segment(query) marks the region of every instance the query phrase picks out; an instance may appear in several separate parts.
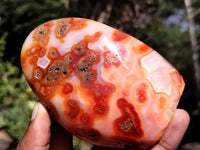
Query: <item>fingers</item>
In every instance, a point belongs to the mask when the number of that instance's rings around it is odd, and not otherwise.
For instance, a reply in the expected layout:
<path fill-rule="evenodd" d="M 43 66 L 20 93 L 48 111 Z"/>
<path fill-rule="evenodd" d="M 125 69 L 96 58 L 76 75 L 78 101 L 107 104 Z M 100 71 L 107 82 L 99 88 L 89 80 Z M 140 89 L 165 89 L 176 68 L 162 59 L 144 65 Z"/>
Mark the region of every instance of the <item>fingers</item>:
<path fill-rule="evenodd" d="M 31 119 L 31 121 L 24 136 L 22 140 L 19 144 L 17 150 L 48 150 L 49 148 L 50 133 L 50 129 L 51 121 L 48 113 L 42 104 L 38 102 L 37 101 L 34 107 Z"/>
<path fill-rule="evenodd" d="M 54 120 L 51 121 L 51 119 L 47 111 L 43 105 L 39 102 L 36 102 L 33 111 L 31 118 L 31 121 L 23 138 L 19 144 L 17 148 L 17 150 L 56 150 L 73 150 L 72 137 L 72 135 Z"/>
<path fill-rule="evenodd" d="M 64 150 L 73 150 L 72 141 L 72 135 L 55 121 L 54 120 L 51 127 L 51 120 L 49 115 L 47 111 L 41 103 L 37 102 L 36 103 L 32 114 L 31 121 L 25 134 L 22 140 L 19 144 L 17 148 L 17 150 L 49 150 L 57 150 L 55 149 Z M 181 109 L 177 109 L 173 118 L 166 130 L 163 136 L 159 142 L 152 150 L 174 150 L 177 148 L 183 137 L 189 124 L 190 118 L 187 112 Z"/>
<path fill-rule="evenodd" d="M 175 150 L 177 148 L 181 141 L 187 129 L 189 124 L 190 118 L 187 112 L 181 109 L 177 109 L 174 116 L 169 124 L 169 125 L 166 130 L 163 136 L 159 142 L 152 150 Z"/>
<path fill-rule="evenodd" d="M 58 123 L 54 120 L 52 120 L 52 121 L 51 131 L 50 150 L 73 150 L 72 137 L 71 133 L 70 133 L 65 129 Z"/>

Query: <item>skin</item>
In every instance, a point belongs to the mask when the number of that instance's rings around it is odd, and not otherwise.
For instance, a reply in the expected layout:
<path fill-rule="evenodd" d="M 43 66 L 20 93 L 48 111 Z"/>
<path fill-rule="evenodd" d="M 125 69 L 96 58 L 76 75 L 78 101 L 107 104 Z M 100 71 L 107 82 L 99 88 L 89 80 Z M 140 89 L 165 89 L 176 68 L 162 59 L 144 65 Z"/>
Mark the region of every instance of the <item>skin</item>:
<path fill-rule="evenodd" d="M 69 132 L 59 125 L 56 121 L 51 118 L 49 114 L 45 108 L 40 102 L 36 102 L 32 115 L 31 120 L 24 136 L 20 143 L 18 145 L 17 150 L 57 150 L 73 150 L 72 140 L 72 136 Z M 181 141 L 188 127 L 190 120 L 190 118 L 188 114 L 185 110 L 181 109 L 176 109 L 175 113 L 164 134 L 160 140 L 158 144 L 153 147 L 152 150 L 174 150 L 177 148 Z M 104 149 L 106 148 L 101 148 Z"/>

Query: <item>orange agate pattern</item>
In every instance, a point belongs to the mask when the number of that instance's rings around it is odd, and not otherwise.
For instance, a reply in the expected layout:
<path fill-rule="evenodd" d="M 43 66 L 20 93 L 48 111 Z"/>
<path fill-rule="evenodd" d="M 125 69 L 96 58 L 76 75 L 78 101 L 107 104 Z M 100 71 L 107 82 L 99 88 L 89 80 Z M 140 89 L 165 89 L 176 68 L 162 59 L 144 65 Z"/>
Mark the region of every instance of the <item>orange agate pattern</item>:
<path fill-rule="evenodd" d="M 175 110 L 184 89 L 184 82 L 181 76 L 166 60 L 150 47 L 135 38 L 108 26 L 91 20 L 78 18 L 65 18 L 51 21 L 41 25 L 31 32 L 24 43 L 21 54 L 21 63 L 24 74 L 30 86 L 43 104 L 48 108 L 55 119 L 64 127 L 75 135 L 90 143 L 105 146 L 123 148 L 148 149 L 158 142 L 169 122 Z"/>

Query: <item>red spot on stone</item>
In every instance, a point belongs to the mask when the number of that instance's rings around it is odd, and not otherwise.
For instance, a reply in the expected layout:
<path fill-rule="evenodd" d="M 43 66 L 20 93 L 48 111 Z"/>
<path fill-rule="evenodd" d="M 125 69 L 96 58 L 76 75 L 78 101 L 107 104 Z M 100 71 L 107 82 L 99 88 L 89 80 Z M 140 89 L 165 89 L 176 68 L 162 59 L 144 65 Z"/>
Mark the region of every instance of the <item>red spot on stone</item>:
<path fill-rule="evenodd" d="M 126 99 L 122 98 L 120 98 L 117 102 L 117 106 L 119 107 L 121 111 L 125 109 L 127 107 L 127 103 Z"/>
<path fill-rule="evenodd" d="M 65 37 L 70 29 L 71 29 L 72 23 L 72 19 L 68 18 L 63 18 L 65 19 L 59 19 L 56 26 L 55 31 L 56 38 L 60 39 L 61 38 Z"/>
<path fill-rule="evenodd" d="M 33 74 L 32 80 L 33 79 L 37 81 L 42 79 L 43 74 L 42 70 L 38 67 L 34 69 Z"/>
<path fill-rule="evenodd" d="M 107 111 L 107 108 L 105 106 L 98 104 L 94 106 L 93 110 L 95 114 L 101 115 L 105 115 Z"/>
<path fill-rule="evenodd" d="M 143 132 L 141 126 L 140 120 L 138 115 L 133 105 L 127 102 L 127 100 L 123 98 L 120 98 L 117 103 L 118 107 L 122 113 L 122 116 L 116 119 L 113 123 L 114 128 L 117 133 L 118 134 L 122 136 L 124 135 L 127 136 L 132 136 L 134 138 L 138 138 L 142 136 L 143 136 Z"/>
<path fill-rule="evenodd" d="M 84 55 L 87 49 L 86 46 L 87 48 L 87 44 L 85 40 L 83 40 L 78 43 L 72 46 L 71 50 L 75 55 L 79 55 L 79 57 L 83 56 L 83 53 Z"/>
<path fill-rule="evenodd" d="M 68 65 L 71 64 L 72 64 L 73 60 L 73 58 L 70 52 L 68 54 L 67 52 L 64 56 L 64 63 Z"/>
<path fill-rule="evenodd" d="M 87 26 L 87 20 L 85 19 L 74 19 L 73 22 L 73 29 L 76 30 L 80 30 Z"/>
<path fill-rule="evenodd" d="M 90 115 L 87 113 L 83 113 L 80 117 L 81 121 L 84 125 L 88 125 L 90 122 Z"/>
<path fill-rule="evenodd" d="M 99 39 L 102 35 L 102 31 L 99 31 L 97 32 L 92 35 L 87 35 L 85 36 L 85 40 L 89 43 L 95 42 L 99 40 Z"/>
<path fill-rule="evenodd" d="M 72 84 L 68 83 L 65 83 L 63 87 L 63 90 L 62 90 L 64 94 L 68 94 L 72 92 L 73 91 L 73 87 Z"/>
<path fill-rule="evenodd" d="M 29 63 L 36 66 L 36 65 L 38 58 L 37 56 L 33 56 L 29 59 Z"/>
<path fill-rule="evenodd" d="M 68 100 L 67 103 L 67 107 L 69 108 L 65 110 L 65 115 L 67 112 L 67 116 L 71 119 L 74 119 L 78 116 L 79 112 L 79 107 L 76 101 L 72 100 Z"/>
<path fill-rule="evenodd" d="M 49 35 L 51 31 L 51 26 L 52 28 L 53 24 L 52 22 L 49 22 L 45 23 L 41 25 L 37 28 L 36 29 L 34 33 L 33 34 L 33 39 L 35 40 L 42 45 L 47 45 L 49 41 Z"/>
<path fill-rule="evenodd" d="M 65 65 L 62 59 L 62 58 L 59 60 L 52 60 L 51 63 L 46 70 L 46 75 L 44 79 L 44 83 L 49 85 L 53 85 L 57 84 L 56 85 L 60 84 L 62 80 L 70 74 L 68 70 L 68 69 L 67 65 Z"/>
<path fill-rule="evenodd" d="M 46 53 L 46 49 L 45 48 L 38 45 L 36 47 L 36 53 L 39 57 L 43 57 Z"/>
<path fill-rule="evenodd" d="M 107 83 L 103 84 L 101 83 L 95 83 L 92 89 L 91 89 L 94 94 L 95 98 L 97 98 L 99 102 L 100 99 L 106 99 L 104 98 L 109 97 L 113 92 L 114 94 L 115 89 L 115 86 L 111 84 Z"/>
<path fill-rule="evenodd" d="M 87 87 L 91 87 L 95 82 L 97 79 L 97 73 L 95 69 L 93 69 L 95 65 L 96 64 L 98 63 L 100 59 L 99 58 L 99 54 L 91 51 L 92 50 L 88 50 L 87 53 L 86 53 L 81 57 L 79 59 L 75 56 L 74 56 L 77 61 L 76 65 L 74 65 L 75 69 L 74 67 L 75 72 L 80 79 L 81 82 L 83 86 Z"/>
<path fill-rule="evenodd" d="M 147 100 L 148 99 L 147 92 L 148 85 L 146 83 L 142 83 L 137 87 L 136 92 L 136 100 L 140 103 L 145 103 Z"/>
<path fill-rule="evenodd" d="M 143 43 L 143 45 L 142 43 L 139 47 L 139 51 L 141 52 L 139 52 L 140 54 L 145 53 L 151 50 L 152 50 L 149 46 Z"/>
<path fill-rule="evenodd" d="M 58 49 L 55 47 L 50 47 L 48 52 L 47 57 L 50 59 L 55 59 L 59 57 L 60 56 L 58 52 Z"/>
<path fill-rule="evenodd" d="M 116 30 L 117 31 L 114 31 L 112 35 L 112 39 L 115 41 L 120 41 L 128 37 L 128 35 L 120 31 Z"/>

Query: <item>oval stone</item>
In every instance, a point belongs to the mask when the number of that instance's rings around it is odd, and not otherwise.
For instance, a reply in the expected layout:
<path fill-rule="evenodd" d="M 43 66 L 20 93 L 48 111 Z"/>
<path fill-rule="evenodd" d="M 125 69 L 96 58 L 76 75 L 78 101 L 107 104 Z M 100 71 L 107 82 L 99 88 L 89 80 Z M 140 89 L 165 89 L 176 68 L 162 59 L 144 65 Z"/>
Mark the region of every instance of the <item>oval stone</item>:
<path fill-rule="evenodd" d="M 185 85 L 181 76 L 175 68 L 171 65 L 159 54 L 147 45 L 135 38 L 104 24 L 87 19 L 77 18 L 64 18 L 47 22 L 39 26 L 29 34 L 23 45 L 21 55 L 21 63 L 24 74 L 30 86 L 43 104 L 47 107 L 53 117 L 65 128 L 78 137 L 92 144 L 111 147 L 123 148 L 148 149 L 155 145 L 162 136 L 173 115 L 183 91 Z"/>

